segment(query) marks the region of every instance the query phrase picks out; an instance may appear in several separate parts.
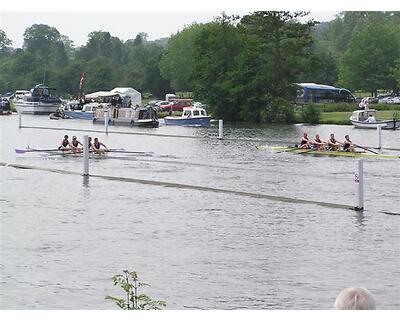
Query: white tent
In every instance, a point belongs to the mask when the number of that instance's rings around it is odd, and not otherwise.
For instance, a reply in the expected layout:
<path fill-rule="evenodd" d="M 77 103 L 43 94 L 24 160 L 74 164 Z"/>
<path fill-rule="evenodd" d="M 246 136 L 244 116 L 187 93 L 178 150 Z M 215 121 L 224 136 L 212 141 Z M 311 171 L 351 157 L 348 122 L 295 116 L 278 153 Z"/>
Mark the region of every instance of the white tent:
<path fill-rule="evenodd" d="M 120 94 L 123 98 L 126 97 L 130 97 L 131 99 L 132 106 L 138 105 L 141 106 L 142 98 L 142 97 L 141 93 L 134 89 L 130 87 L 118 87 L 111 90 L 112 93 L 116 93 Z"/>
<path fill-rule="evenodd" d="M 114 92 L 104 91 L 100 91 L 96 92 L 88 94 L 85 95 L 85 99 L 95 99 L 101 97 L 111 97 L 118 94 L 119 93 Z"/>

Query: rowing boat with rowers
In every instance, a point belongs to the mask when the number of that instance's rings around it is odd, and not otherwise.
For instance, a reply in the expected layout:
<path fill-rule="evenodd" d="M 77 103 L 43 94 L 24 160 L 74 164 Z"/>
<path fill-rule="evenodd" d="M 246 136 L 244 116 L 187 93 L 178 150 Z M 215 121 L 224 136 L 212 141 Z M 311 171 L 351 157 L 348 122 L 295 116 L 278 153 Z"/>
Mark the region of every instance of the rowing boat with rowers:
<path fill-rule="evenodd" d="M 75 152 L 70 149 L 66 150 L 54 149 L 36 149 L 28 147 L 26 148 L 16 148 L 15 151 L 17 154 L 36 153 L 34 152 L 40 153 L 44 153 L 52 155 L 68 155 L 83 156 L 83 152 Z M 90 151 L 90 155 L 100 156 L 107 156 L 108 153 L 113 153 L 132 154 L 138 156 L 153 156 L 154 152 L 150 151 L 130 151 L 123 148 L 117 149 L 109 149 L 106 151 L 101 150 L 101 152 L 96 152 Z"/>
<path fill-rule="evenodd" d="M 359 152 L 336 151 L 324 150 L 310 149 L 306 149 L 295 147 L 285 146 L 287 147 L 280 146 L 276 147 L 271 147 L 271 150 L 279 152 L 292 152 L 298 154 L 314 155 L 333 156 L 349 157 L 360 158 L 372 158 L 393 159 L 400 159 L 400 155 L 379 154 L 375 153 Z"/>

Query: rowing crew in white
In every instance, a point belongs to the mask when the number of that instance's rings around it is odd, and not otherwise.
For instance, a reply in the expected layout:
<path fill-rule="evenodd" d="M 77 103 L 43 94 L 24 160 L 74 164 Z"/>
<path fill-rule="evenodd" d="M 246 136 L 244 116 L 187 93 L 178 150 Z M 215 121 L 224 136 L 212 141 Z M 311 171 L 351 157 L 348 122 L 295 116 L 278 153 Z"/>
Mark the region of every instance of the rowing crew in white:
<path fill-rule="evenodd" d="M 307 133 L 305 132 L 302 137 L 302 139 L 299 147 L 303 149 L 329 150 L 332 151 L 339 151 L 342 146 L 342 151 L 355 152 L 355 146 L 350 139 L 349 135 L 345 135 L 345 139 L 343 143 L 336 140 L 334 135 L 335 134 L 331 133 L 329 138 L 326 142 L 321 140 L 319 134 L 316 134 L 315 139 L 311 141 L 309 138 Z"/>
<path fill-rule="evenodd" d="M 79 141 L 78 141 L 76 136 L 72 136 L 72 140 L 70 143 L 68 135 L 65 135 L 58 148 L 59 150 L 66 151 L 72 151 L 75 153 L 79 153 L 83 151 L 83 144 Z M 89 151 L 97 153 L 102 153 L 107 152 L 109 151 L 105 144 L 99 141 L 97 137 L 94 140 L 92 144 L 92 139 L 93 138 L 89 137 Z"/>

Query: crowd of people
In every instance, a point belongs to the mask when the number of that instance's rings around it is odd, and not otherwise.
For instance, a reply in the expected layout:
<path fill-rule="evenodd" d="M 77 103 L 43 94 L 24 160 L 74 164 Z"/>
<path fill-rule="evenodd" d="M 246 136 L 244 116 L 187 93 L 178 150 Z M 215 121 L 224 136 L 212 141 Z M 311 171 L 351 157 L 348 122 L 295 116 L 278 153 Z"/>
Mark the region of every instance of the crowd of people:
<path fill-rule="evenodd" d="M 69 140 L 69 136 L 65 135 L 58 148 L 59 150 L 66 151 L 71 151 L 75 153 L 78 153 L 83 152 L 83 144 L 78 140 L 76 136 L 73 136 L 71 141 Z M 100 142 L 98 138 L 94 138 L 93 143 L 91 137 L 89 137 L 89 152 L 98 153 L 104 153 L 109 151 L 106 145 L 101 142 Z"/>
<path fill-rule="evenodd" d="M 306 149 L 322 150 L 335 151 L 340 151 L 355 152 L 355 147 L 356 147 L 350 139 L 349 135 L 345 135 L 343 142 L 337 141 L 333 133 L 331 133 L 327 141 L 321 140 L 320 135 L 317 133 L 314 139 L 310 139 L 307 132 L 304 132 L 300 143 L 299 148 Z"/>

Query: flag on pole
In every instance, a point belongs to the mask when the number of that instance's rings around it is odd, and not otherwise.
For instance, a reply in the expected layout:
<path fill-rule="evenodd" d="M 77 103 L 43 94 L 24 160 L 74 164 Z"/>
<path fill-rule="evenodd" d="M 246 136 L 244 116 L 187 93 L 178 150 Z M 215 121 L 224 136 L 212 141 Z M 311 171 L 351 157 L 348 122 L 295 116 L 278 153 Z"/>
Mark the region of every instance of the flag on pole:
<path fill-rule="evenodd" d="M 86 74 L 82 73 L 81 74 L 79 85 L 79 87 L 80 93 L 82 90 L 83 85 L 84 81 L 85 75 Z"/>

